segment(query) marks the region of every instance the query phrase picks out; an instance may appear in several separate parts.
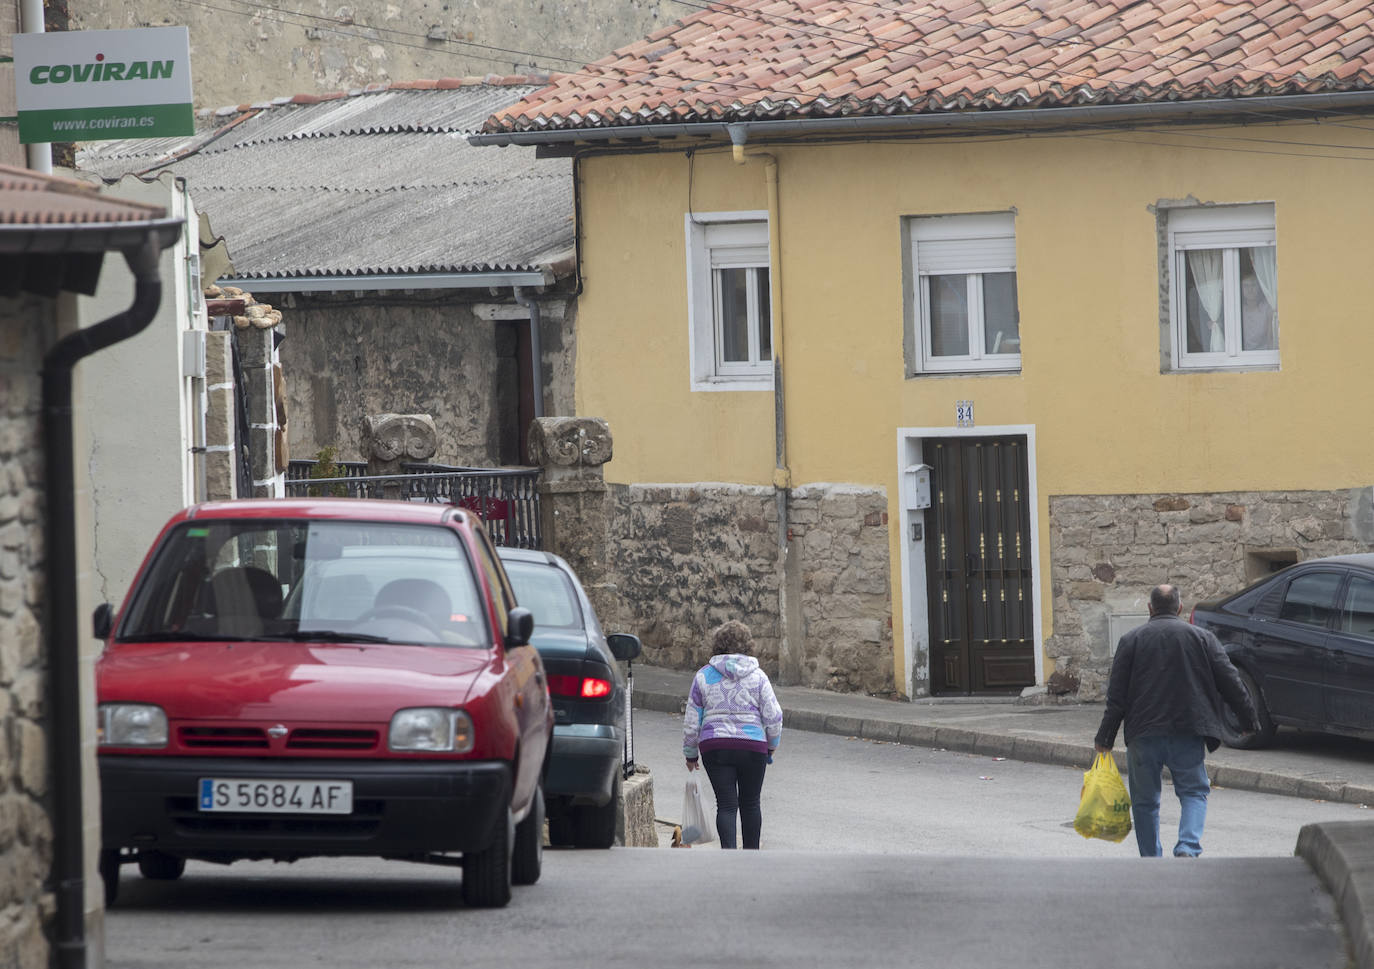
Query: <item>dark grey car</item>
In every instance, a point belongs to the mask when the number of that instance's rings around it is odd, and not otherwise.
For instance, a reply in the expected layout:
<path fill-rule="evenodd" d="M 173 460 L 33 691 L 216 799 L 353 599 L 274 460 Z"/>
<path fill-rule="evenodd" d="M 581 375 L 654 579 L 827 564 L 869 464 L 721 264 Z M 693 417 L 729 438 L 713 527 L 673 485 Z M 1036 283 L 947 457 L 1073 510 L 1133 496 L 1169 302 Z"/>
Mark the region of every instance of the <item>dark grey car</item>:
<path fill-rule="evenodd" d="M 1316 558 L 1287 568 L 1225 598 L 1197 603 L 1190 621 L 1212 631 L 1221 640 L 1255 702 L 1262 728 L 1254 734 L 1238 734 L 1238 724 L 1228 719 L 1227 727 L 1235 733 L 1224 738 L 1231 747 L 1260 747 L 1271 743 L 1280 724 L 1305 730 L 1374 739 L 1374 553 Z"/>
<path fill-rule="evenodd" d="M 551 845 L 606 848 L 614 844 L 627 743 L 629 685 L 616 662 L 636 659 L 642 650 L 638 637 L 628 634 L 604 634 L 594 610 L 577 576 L 561 557 L 542 551 L 502 547 L 497 550 L 520 604 L 534 613 L 535 627 L 531 641 L 543 660 L 556 720 L 544 788 Z"/>

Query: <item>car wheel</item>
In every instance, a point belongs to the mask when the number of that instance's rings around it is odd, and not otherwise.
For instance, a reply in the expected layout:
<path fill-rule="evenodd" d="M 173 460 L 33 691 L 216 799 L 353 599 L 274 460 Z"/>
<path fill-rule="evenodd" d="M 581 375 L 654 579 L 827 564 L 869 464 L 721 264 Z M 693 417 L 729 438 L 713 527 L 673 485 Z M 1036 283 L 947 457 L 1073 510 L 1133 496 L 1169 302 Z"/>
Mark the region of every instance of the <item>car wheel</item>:
<path fill-rule="evenodd" d="M 471 907 L 503 907 L 510 902 L 512 890 L 512 850 L 515 826 L 511 812 L 507 807 L 503 822 L 497 823 L 491 844 L 484 851 L 464 853 L 462 861 L 462 893 L 465 903 Z"/>
<path fill-rule="evenodd" d="M 141 875 L 145 878 L 156 880 L 174 880 L 180 877 L 184 872 L 186 864 L 185 859 L 167 854 L 159 851 L 140 851 L 138 857 L 138 867 Z"/>
<path fill-rule="evenodd" d="M 536 788 L 527 817 L 516 827 L 512 866 L 512 882 L 517 885 L 531 885 L 539 880 L 542 868 L 544 813 L 544 799 L 541 785 Z"/>
<path fill-rule="evenodd" d="M 1273 741 L 1276 731 L 1276 725 L 1272 722 L 1262 696 L 1254 680 L 1246 670 L 1236 667 L 1242 682 L 1256 708 L 1260 729 L 1252 734 L 1245 734 L 1240 717 L 1223 701 L 1223 740 L 1228 746 L 1239 749 L 1257 749 L 1269 746 Z"/>
<path fill-rule="evenodd" d="M 118 894 L 121 862 L 119 850 L 102 850 L 99 854 L 98 865 L 104 888 L 104 903 L 107 908 L 113 906 Z"/>
<path fill-rule="evenodd" d="M 609 849 L 615 842 L 617 823 L 621 810 L 622 784 L 619 766 L 617 766 L 615 779 L 610 800 L 604 806 L 587 805 L 576 809 L 577 828 L 575 842 L 579 848 Z"/>

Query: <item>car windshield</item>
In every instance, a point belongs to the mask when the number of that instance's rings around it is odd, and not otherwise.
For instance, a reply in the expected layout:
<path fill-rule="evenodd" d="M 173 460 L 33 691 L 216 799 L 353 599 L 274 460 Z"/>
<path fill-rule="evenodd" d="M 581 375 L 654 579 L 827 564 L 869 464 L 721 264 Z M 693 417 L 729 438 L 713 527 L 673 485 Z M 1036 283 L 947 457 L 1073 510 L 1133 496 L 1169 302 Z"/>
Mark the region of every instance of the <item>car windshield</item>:
<path fill-rule="evenodd" d="M 519 604 L 532 612 L 537 627 L 579 629 L 583 627 L 582 615 L 574 589 L 568 577 L 557 567 L 538 563 L 504 560 L 504 565 Z"/>
<path fill-rule="evenodd" d="M 445 526 L 309 520 L 216 519 L 183 523 L 170 532 L 138 587 L 118 633 L 119 640 L 386 642 L 473 647 L 491 643 L 474 572 L 458 535 Z"/>

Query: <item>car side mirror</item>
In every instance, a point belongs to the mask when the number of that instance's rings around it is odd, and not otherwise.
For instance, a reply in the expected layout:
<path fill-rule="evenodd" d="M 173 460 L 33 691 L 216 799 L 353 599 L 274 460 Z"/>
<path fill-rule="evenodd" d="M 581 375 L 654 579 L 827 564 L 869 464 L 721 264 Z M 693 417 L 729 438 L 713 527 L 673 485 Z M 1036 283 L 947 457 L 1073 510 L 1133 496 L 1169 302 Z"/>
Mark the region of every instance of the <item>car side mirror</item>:
<path fill-rule="evenodd" d="M 92 621 L 92 628 L 94 637 L 102 641 L 107 639 L 112 631 L 113 619 L 113 607 L 108 603 L 102 603 L 93 610 Z"/>
<path fill-rule="evenodd" d="M 510 648 L 529 644 L 534 630 L 534 618 L 530 610 L 518 606 L 511 609 L 508 614 L 507 631 L 505 638 L 505 647 Z"/>
<path fill-rule="evenodd" d="M 642 652 L 642 645 L 640 640 L 636 635 L 621 633 L 613 633 L 606 636 L 607 644 L 615 658 L 620 661 L 630 661 L 639 657 Z"/>

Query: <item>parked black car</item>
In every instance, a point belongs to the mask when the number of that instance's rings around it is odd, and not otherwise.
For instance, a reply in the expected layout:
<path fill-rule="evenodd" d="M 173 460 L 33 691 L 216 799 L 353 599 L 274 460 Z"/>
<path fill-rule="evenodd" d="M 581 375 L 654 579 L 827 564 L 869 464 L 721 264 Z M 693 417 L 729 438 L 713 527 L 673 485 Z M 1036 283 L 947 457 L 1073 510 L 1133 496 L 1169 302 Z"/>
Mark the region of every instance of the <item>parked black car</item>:
<path fill-rule="evenodd" d="M 1233 714 L 1227 709 L 1227 727 L 1235 733 L 1223 739 L 1231 746 L 1248 748 L 1269 745 L 1279 725 L 1289 725 L 1306 730 L 1374 739 L 1374 553 L 1317 558 L 1285 569 L 1229 597 L 1197 604 L 1190 621 L 1215 633 L 1224 645 L 1255 702 L 1262 727 L 1257 733 L 1242 737 Z"/>
<path fill-rule="evenodd" d="M 637 659 L 642 647 L 637 636 L 621 633 L 605 635 L 583 587 L 568 563 L 558 556 L 541 551 L 504 547 L 497 549 L 520 605 L 534 613 L 535 627 L 531 642 L 542 657 L 556 720 L 544 790 L 551 845 L 607 849 L 614 843 L 630 724 L 629 685 L 616 662 Z"/>

